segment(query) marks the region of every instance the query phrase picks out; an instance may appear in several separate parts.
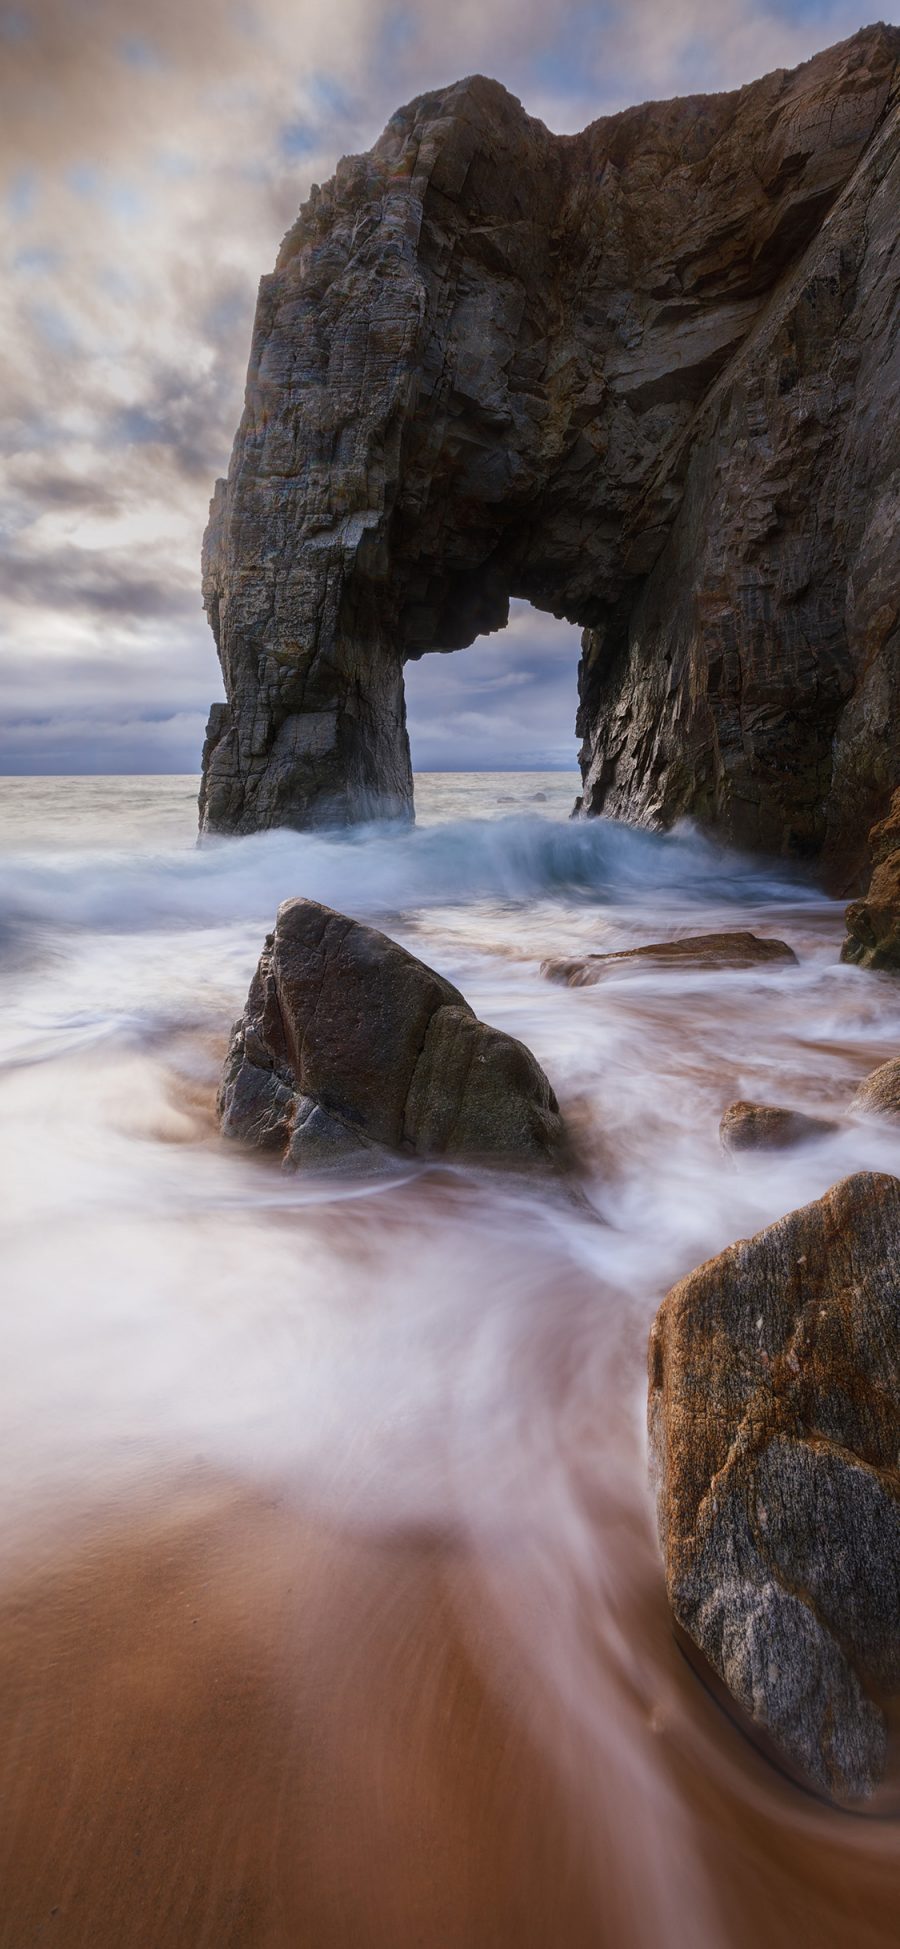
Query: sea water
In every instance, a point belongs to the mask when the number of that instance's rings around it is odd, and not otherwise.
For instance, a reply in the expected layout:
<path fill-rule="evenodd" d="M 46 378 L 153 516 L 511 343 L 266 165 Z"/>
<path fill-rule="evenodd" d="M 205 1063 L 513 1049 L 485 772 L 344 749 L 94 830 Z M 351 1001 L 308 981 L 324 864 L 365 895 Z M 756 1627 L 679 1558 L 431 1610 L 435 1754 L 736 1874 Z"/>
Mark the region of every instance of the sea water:
<path fill-rule="evenodd" d="M 471 1565 L 525 1692 L 550 1703 L 531 1728 L 547 1745 L 569 1819 L 599 1863 L 595 1941 L 716 1948 L 741 1940 L 725 1884 L 743 1874 L 756 1890 L 755 1922 L 773 1941 L 884 1943 L 889 1842 L 880 1828 L 839 1820 L 779 1780 L 684 1674 L 669 1633 L 648 1483 L 644 1426 L 646 1333 L 666 1289 L 695 1265 L 863 1168 L 900 1173 L 900 1132 L 852 1118 L 813 1146 L 736 1163 L 718 1143 L 719 1116 L 739 1096 L 841 1118 L 860 1079 L 900 1047 L 900 982 L 840 964 L 842 909 L 787 864 L 739 857 L 687 825 L 664 837 L 602 819 L 573 822 L 574 774 L 420 775 L 415 826 L 312 835 L 282 831 L 197 845 L 195 778 L 8 779 L 0 782 L 0 1119 L 4 1160 L 0 1377 L 5 1591 L 58 1559 L 76 1533 L 196 1467 L 295 1501 L 322 1523 L 369 1534 L 451 1537 Z M 226 1041 L 279 901 L 304 894 L 382 928 L 460 987 L 479 1016 L 525 1041 L 548 1073 L 577 1140 L 583 1168 L 579 1198 L 453 1166 L 373 1183 L 297 1178 L 219 1138 L 213 1104 Z M 686 934 L 739 928 L 789 942 L 798 962 L 730 972 L 624 966 L 595 987 L 570 989 L 547 980 L 541 963 Z M 847 1907 L 820 1897 L 837 1860 Z M 423 1942 L 482 1941 L 473 1924 L 458 1938 L 452 1923 Z M 766 1821 L 790 1842 L 775 1859 Z M 42 1724 L 44 1740 L 65 1739 L 64 1725 Z"/>

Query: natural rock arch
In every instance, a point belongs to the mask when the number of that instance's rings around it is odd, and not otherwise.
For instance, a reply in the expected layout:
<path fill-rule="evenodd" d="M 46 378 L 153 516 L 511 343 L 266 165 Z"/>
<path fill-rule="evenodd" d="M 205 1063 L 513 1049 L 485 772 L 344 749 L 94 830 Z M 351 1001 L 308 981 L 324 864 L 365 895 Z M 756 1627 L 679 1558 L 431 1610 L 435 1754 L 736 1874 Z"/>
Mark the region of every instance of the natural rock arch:
<path fill-rule="evenodd" d="M 900 760 L 884 737 L 900 683 L 894 514 L 898 460 L 897 367 L 889 314 L 898 279 L 898 30 L 876 27 L 804 65 L 730 94 L 637 107 L 570 137 L 553 136 L 498 84 L 477 76 L 399 110 L 370 154 L 345 159 L 324 191 L 315 187 L 260 290 L 244 410 L 227 483 L 218 482 L 204 548 L 204 589 L 229 701 L 212 709 L 204 753 L 201 825 L 230 832 L 411 813 L 412 785 L 401 676 L 406 658 L 462 647 L 505 622 L 513 595 L 584 627 L 579 709 L 585 806 L 663 822 L 690 809 L 741 842 L 808 853 L 850 853 L 900 774 Z"/>

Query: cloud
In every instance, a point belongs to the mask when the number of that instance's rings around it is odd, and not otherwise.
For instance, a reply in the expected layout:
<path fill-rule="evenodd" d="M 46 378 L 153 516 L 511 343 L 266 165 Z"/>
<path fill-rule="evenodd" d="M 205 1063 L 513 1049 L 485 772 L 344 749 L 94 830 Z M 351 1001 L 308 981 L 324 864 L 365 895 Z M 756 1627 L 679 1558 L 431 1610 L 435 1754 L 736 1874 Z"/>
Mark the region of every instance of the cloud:
<path fill-rule="evenodd" d="M 150 619 L 120 631 L 114 619 L 99 638 L 84 626 L 84 618 L 68 619 L 65 642 L 49 651 L 37 637 L 28 641 L 26 655 L 18 647 L 0 652 L 0 678 L 5 703 L 0 732 L 0 770 L 8 772 L 197 772 L 209 701 L 222 691 L 211 640 L 200 618 L 194 627 L 170 623 L 164 629 Z"/>
<path fill-rule="evenodd" d="M 581 632 L 571 625 L 532 609 L 517 599 L 511 603 L 508 628 L 460 652 L 427 656 L 406 666 L 407 716 L 414 770 L 524 769 L 577 770 L 577 744 L 574 727 L 577 699 L 577 670 Z"/>
<path fill-rule="evenodd" d="M 198 608 L 199 548 L 213 480 L 224 471 L 240 411 L 256 288 L 313 180 L 326 180 L 341 153 L 368 148 L 396 107 L 421 91 L 475 70 L 497 75 L 550 125 L 562 132 L 645 97 L 738 85 L 772 66 L 791 64 L 866 22 L 861 0 L 718 0 L 558 0 L 294 0 L 20 0 L 0 10 L 0 235 L 7 265 L 0 287 L 2 502 L 2 653 L 9 667 L 49 645 L 45 679 L 57 687 L 57 727 L 30 744 L 25 716 L 0 761 L 33 768 L 37 757 L 110 754 L 114 711 L 126 710 L 123 747 L 162 761 L 167 732 L 135 733 L 117 674 L 107 694 L 90 686 L 96 731 L 83 715 L 86 642 L 115 643 L 117 657 L 146 656 L 145 631 L 152 625 L 159 710 L 185 659 L 192 684 L 219 695 Z M 410 677 L 416 713 L 439 693 L 469 751 L 544 745 L 538 719 L 564 685 L 545 620 L 535 636 L 523 630 Z M 186 723 L 202 725 L 198 703 L 171 718 L 172 752 L 183 755 Z M 68 711 L 77 712 L 77 739 L 65 741 Z M 449 719 L 432 714 L 435 750 Z M 475 736 L 473 707 L 489 728 Z"/>

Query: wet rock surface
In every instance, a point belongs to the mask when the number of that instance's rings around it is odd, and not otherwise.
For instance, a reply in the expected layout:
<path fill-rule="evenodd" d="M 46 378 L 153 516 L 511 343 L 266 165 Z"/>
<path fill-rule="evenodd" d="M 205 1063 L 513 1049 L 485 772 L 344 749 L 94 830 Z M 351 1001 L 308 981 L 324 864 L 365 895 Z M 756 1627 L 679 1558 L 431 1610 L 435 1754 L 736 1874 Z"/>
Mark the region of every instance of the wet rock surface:
<path fill-rule="evenodd" d="M 835 1121 L 784 1107 L 739 1100 L 731 1104 L 724 1113 L 719 1126 L 720 1140 L 726 1149 L 733 1152 L 780 1150 L 815 1141 L 832 1133 L 838 1126 Z"/>
<path fill-rule="evenodd" d="M 204 591 L 228 698 L 212 708 L 203 762 L 202 828 L 226 832 L 410 814 L 412 785 L 403 696 L 403 660 L 464 646 L 505 622 L 513 595 L 586 628 L 579 689 L 584 808 L 660 823 L 690 811 L 743 845 L 861 862 L 866 831 L 900 781 L 900 755 L 890 734 L 898 705 L 897 372 L 890 299 L 898 277 L 900 162 L 896 29 L 874 26 L 789 73 L 781 70 L 733 93 L 646 105 L 597 121 L 577 136 L 553 136 L 497 83 L 475 76 L 399 109 L 369 155 L 345 158 L 330 185 L 313 191 L 260 290 L 244 410 L 227 481 L 217 485 L 204 550 Z"/>
<path fill-rule="evenodd" d="M 851 1111 L 880 1115 L 900 1119 L 900 1059 L 892 1059 L 876 1068 L 858 1087 L 851 1101 Z"/>
<path fill-rule="evenodd" d="M 894 794 L 887 817 L 873 827 L 869 835 L 869 850 L 872 863 L 871 880 L 864 898 L 849 905 L 846 916 L 847 936 L 841 953 L 844 961 L 871 968 L 900 971 L 900 790 Z"/>
<path fill-rule="evenodd" d="M 566 1160 L 563 1128 L 553 1090 L 535 1059 L 522 1043 L 478 1020 L 458 989 L 386 936 L 310 900 L 284 902 L 265 945 L 242 1018 L 235 1026 L 218 1099 L 223 1134 L 281 1154 L 288 1169 L 379 1168 L 395 1157 L 465 1158 L 519 1167 L 557 1167 Z"/>
<path fill-rule="evenodd" d="M 542 973 L 550 979 L 568 986 L 576 987 L 593 985 L 612 973 L 651 971 L 655 969 L 739 971 L 758 966 L 797 965 L 797 956 L 785 942 L 756 936 L 748 931 L 694 936 L 603 954 L 595 954 L 572 960 L 547 960 L 542 965 Z"/>
<path fill-rule="evenodd" d="M 900 1181 L 862 1173 L 693 1272 L 666 1296 L 653 1326 L 649 1350 L 649 1432 L 668 1591 L 675 1619 L 737 1702 L 800 1775 L 841 1801 L 870 1797 L 884 1773 L 886 1751 L 885 1701 L 900 1685 L 900 1288 Z"/>

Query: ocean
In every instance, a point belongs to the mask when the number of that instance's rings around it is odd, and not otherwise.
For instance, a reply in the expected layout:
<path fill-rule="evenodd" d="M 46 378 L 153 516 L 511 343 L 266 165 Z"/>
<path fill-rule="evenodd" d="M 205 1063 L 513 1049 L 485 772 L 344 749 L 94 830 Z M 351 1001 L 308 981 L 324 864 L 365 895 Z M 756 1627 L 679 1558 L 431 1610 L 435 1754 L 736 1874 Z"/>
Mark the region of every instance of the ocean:
<path fill-rule="evenodd" d="M 10 778 L 0 781 L 0 1110 L 4 1163 L 0 1393 L 4 1481 L 0 1698 L 11 1700 L 8 1943 L 36 1940 L 40 1905 L 69 1917 L 69 1945 L 406 1944 L 715 1949 L 759 1941 L 863 1949 L 892 1939 L 889 1831 L 827 1812 L 780 1778 L 704 1694 L 671 1639 L 648 1480 L 644 1425 L 646 1336 L 660 1299 L 681 1274 L 862 1168 L 900 1173 L 900 1134 L 849 1122 L 820 1144 L 735 1165 L 716 1135 L 725 1105 L 744 1096 L 829 1115 L 845 1109 L 857 1081 L 900 1047 L 900 983 L 841 965 L 842 908 L 789 866 L 734 855 L 688 825 L 662 836 L 605 820 L 571 821 L 576 774 L 420 775 L 415 827 L 196 842 L 196 778 Z M 584 1162 L 579 1196 L 446 1165 L 371 1183 L 291 1178 L 218 1137 L 213 1104 L 226 1043 L 279 901 L 302 893 L 379 926 L 456 983 L 481 1017 L 527 1042 L 549 1075 Z M 735 927 L 788 941 L 799 962 L 736 972 L 631 970 L 578 990 L 547 981 L 542 961 Z"/>

